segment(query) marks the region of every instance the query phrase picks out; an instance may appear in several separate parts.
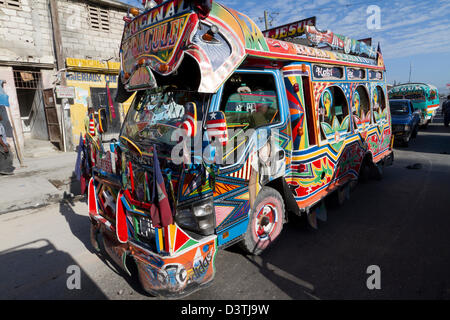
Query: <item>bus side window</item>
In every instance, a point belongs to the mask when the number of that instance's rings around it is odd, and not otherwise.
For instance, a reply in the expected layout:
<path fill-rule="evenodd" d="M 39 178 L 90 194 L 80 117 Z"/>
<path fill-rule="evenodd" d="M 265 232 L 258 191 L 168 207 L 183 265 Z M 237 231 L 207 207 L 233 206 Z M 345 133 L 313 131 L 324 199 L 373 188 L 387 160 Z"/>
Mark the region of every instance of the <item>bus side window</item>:
<path fill-rule="evenodd" d="M 277 123 L 281 121 L 277 89 L 274 76 L 272 74 L 254 73 L 244 73 L 236 72 L 225 84 L 223 90 L 220 106 L 220 111 L 224 112 L 226 118 L 228 134 L 228 144 L 224 148 L 223 153 L 225 161 L 229 164 L 237 160 L 240 150 L 244 148 L 249 136 L 242 134 L 251 129 L 255 129 Z M 236 148 L 238 152 L 233 152 Z"/>
<path fill-rule="evenodd" d="M 339 139 L 340 135 L 349 132 L 350 128 L 349 123 L 350 125 L 349 109 L 346 97 L 342 89 L 336 86 L 331 86 L 324 90 L 322 93 L 319 104 L 319 120 L 321 131 L 321 140 L 334 139 Z"/>
<path fill-rule="evenodd" d="M 353 121 L 355 129 L 362 129 L 371 123 L 371 114 L 370 101 L 369 96 L 367 90 L 363 85 L 359 85 L 353 94 L 352 99 L 352 105 Z"/>
<path fill-rule="evenodd" d="M 385 96 L 383 90 L 380 86 L 376 86 L 376 87 L 373 94 L 373 109 L 374 117 L 376 122 L 380 122 L 382 120 L 387 117 L 386 110 L 386 101 Z"/>
<path fill-rule="evenodd" d="M 276 123 L 280 121 L 279 103 L 277 98 L 275 80 L 272 74 L 267 74 L 235 73 L 226 83 L 224 87 L 220 108 L 226 115 L 228 128 L 237 127 L 244 129 L 255 128 Z"/>

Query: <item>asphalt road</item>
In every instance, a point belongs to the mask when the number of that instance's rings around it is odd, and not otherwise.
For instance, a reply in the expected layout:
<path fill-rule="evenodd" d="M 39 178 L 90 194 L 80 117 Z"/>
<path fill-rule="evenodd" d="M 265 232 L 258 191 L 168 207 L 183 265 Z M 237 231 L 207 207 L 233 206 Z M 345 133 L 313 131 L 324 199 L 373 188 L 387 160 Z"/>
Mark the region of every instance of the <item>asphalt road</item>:
<path fill-rule="evenodd" d="M 298 220 L 285 225 L 278 242 L 258 257 L 247 256 L 237 248 L 233 247 L 218 252 L 216 263 L 216 278 L 210 286 L 192 294 L 186 299 L 446 299 L 450 298 L 450 128 L 444 128 L 439 117 L 428 129 L 420 131 L 408 148 L 396 148 L 394 165 L 385 169 L 383 180 L 358 185 L 343 206 L 328 210 L 328 220 L 319 224 L 319 230 L 309 229 Z M 7 213 L 0 216 L 0 299 L 155 299 L 144 294 L 117 271 L 114 265 L 93 253 L 89 240 L 89 224 L 86 204 L 82 202 L 62 202 L 45 208 Z M 81 289 L 68 290 L 67 283 L 69 276 L 66 269 L 72 265 L 80 266 L 81 275 Z M 369 290 L 366 284 L 368 277 L 367 268 L 373 264 L 380 268 L 380 289 Z M 417 170 L 406 168 L 417 163 L 421 164 Z"/>

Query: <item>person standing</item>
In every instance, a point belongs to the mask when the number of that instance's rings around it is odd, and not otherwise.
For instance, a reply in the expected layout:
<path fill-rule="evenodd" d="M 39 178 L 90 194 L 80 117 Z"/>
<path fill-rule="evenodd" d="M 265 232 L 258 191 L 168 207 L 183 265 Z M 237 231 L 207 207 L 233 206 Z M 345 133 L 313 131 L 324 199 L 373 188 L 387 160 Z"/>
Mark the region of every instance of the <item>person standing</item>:
<path fill-rule="evenodd" d="M 443 116 L 444 114 L 444 126 L 447 127 L 449 126 L 450 118 L 450 95 L 448 95 L 447 98 L 447 100 L 443 102 L 442 107 L 442 111 L 441 109 Z"/>

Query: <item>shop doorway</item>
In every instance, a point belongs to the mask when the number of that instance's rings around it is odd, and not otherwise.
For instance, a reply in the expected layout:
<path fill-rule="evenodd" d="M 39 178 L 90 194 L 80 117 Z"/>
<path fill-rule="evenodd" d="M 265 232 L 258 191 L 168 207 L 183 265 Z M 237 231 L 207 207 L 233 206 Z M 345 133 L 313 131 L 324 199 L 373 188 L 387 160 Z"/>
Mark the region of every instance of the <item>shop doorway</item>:
<path fill-rule="evenodd" d="M 46 122 L 48 134 L 48 138 L 52 143 L 58 143 L 59 149 L 62 150 L 63 148 L 62 144 L 60 123 L 58 117 L 58 116 L 53 88 L 43 90 L 45 116 L 47 120 Z"/>
<path fill-rule="evenodd" d="M 16 90 L 19 107 L 23 133 L 25 138 L 29 138 L 41 140 L 49 140 L 49 136 L 47 128 L 46 121 L 43 92 L 41 71 L 26 69 L 18 69 L 14 68 L 13 71 Z"/>

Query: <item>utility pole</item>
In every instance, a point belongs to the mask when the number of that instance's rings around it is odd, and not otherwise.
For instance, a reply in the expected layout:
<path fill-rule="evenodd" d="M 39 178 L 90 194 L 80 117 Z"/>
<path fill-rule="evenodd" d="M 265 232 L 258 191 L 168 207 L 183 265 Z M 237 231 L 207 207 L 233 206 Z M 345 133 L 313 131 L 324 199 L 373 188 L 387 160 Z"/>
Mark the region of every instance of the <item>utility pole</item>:
<path fill-rule="evenodd" d="M 264 10 L 264 14 L 265 26 L 265 30 L 268 30 L 269 28 L 268 13 L 268 11 Z"/>
<path fill-rule="evenodd" d="M 259 22 L 263 22 L 264 20 L 265 26 L 265 31 L 269 29 L 272 25 L 273 19 L 274 21 L 274 16 L 279 14 L 278 12 L 274 12 L 270 13 L 266 10 L 264 10 L 264 17 L 259 17 L 258 20 Z"/>
<path fill-rule="evenodd" d="M 409 75 L 409 79 L 408 83 L 411 83 L 411 77 L 412 65 L 410 60 L 410 66 Z"/>
<path fill-rule="evenodd" d="M 57 64 L 58 73 L 60 77 L 60 85 L 66 86 L 66 78 L 64 70 L 65 69 L 64 50 L 63 52 L 62 40 L 59 22 L 58 12 L 58 8 L 56 0 L 49 0 L 50 13 L 51 17 L 56 60 Z M 68 150 L 73 150 L 72 132 L 72 128 L 70 120 L 70 109 L 66 110 L 66 105 L 68 105 L 68 99 L 61 99 L 61 109 L 62 141 L 64 152 Z"/>

